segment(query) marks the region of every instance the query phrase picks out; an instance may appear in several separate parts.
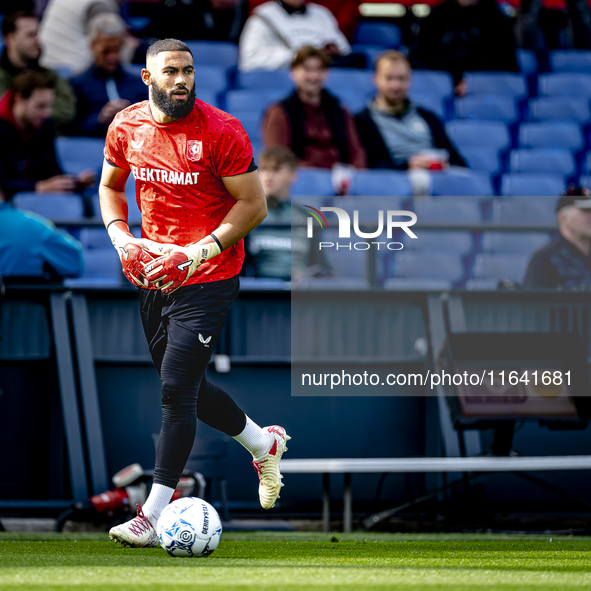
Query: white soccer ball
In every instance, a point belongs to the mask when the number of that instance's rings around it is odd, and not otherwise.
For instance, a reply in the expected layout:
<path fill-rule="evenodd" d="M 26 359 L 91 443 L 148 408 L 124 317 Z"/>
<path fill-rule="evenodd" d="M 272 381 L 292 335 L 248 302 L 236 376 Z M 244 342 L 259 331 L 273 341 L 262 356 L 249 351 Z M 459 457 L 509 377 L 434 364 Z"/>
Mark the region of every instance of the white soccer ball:
<path fill-rule="evenodd" d="M 163 511 L 157 523 L 157 534 L 161 545 L 171 556 L 180 557 L 205 557 L 212 553 L 218 546 L 222 533 L 222 527 L 220 518 L 216 510 L 210 504 L 203 500 L 195 497 L 186 497 L 177 500 L 167 506 Z"/>

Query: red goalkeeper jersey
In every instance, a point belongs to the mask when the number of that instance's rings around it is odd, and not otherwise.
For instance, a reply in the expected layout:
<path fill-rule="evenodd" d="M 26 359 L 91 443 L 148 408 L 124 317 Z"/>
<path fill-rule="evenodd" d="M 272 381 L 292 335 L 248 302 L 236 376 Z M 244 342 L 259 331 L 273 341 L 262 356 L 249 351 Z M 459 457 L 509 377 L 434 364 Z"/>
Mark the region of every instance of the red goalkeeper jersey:
<path fill-rule="evenodd" d="M 236 202 L 226 189 L 221 178 L 241 174 L 255 170 L 251 143 L 245 130 L 236 118 L 200 100 L 196 100 L 195 107 L 188 116 L 169 123 L 158 123 L 153 119 L 148 101 L 135 104 L 118 113 L 109 127 L 104 152 L 106 160 L 117 167 L 131 171 L 135 179 L 136 199 L 142 215 L 141 221 L 142 237 L 159 242 L 187 246 L 207 236 L 216 229 Z M 185 285 L 222 280 L 239 274 L 244 258 L 244 246 L 241 240 L 198 268 Z"/>

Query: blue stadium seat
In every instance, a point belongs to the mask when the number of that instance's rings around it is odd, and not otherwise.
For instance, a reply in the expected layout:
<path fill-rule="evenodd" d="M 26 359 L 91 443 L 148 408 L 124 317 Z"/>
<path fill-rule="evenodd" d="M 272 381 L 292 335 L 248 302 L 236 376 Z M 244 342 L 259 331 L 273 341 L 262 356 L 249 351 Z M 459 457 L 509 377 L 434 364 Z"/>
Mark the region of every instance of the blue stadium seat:
<path fill-rule="evenodd" d="M 538 97 L 540 98 L 530 99 L 528 107 L 529 119 L 533 121 L 574 121 L 580 124 L 587 124 L 591 119 L 591 111 L 588 99 L 579 97 Z"/>
<path fill-rule="evenodd" d="M 549 58 L 551 70 L 558 72 L 587 73 L 591 73 L 591 51 L 579 50 L 570 50 L 566 51 L 561 50 L 549 52 Z"/>
<path fill-rule="evenodd" d="M 80 195 L 64 194 L 47 194 L 25 193 L 17 193 L 14 198 L 14 205 L 17 209 L 32 211 L 52 221 L 76 221 L 83 219 L 83 204 Z"/>
<path fill-rule="evenodd" d="M 397 171 L 374 170 L 358 171 L 353 177 L 351 187 L 351 195 L 358 196 L 411 196 L 413 193 L 412 186 L 406 173 Z"/>
<path fill-rule="evenodd" d="M 502 175 L 501 186 L 501 195 L 506 196 L 552 196 L 559 195 L 565 188 L 565 181 L 563 176 L 559 175 L 532 173 L 510 173 Z"/>
<path fill-rule="evenodd" d="M 331 68 L 326 82 L 326 89 L 333 93 L 337 94 L 342 90 L 349 90 L 354 89 L 359 92 L 371 93 L 375 91 L 372 80 L 373 72 L 369 70 L 364 70 L 344 68 Z"/>
<path fill-rule="evenodd" d="M 426 253 L 436 253 L 461 257 L 465 256 L 473 250 L 474 246 L 474 241 L 472 233 L 468 231 L 421 230 L 417 229 L 413 232 L 417 235 L 417 239 L 413 239 L 404 234 L 401 241 L 404 245 L 405 251 L 421 252 Z"/>
<path fill-rule="evenodd" d="M 332 183 L 330 170 L 307 168 L 299 168 L 297 178 L 292 188 L 292 196 L 334 196 L 335 192 Z"/>
<path fill-rule="evenodd" d="M 382 46 L 371 44 L 358 44 L 356 43 L 351 45 L 352 52 L 357 53 L 361 53 L 365 55 L 367 63 L 368 68 L 372 67 L 375 63 L 380 54 L 384 52 L 384 47 Z"/>
<path fill-rule="evenodd" d="M 527 76 L 533 76 L 537 74 L 539 69 L 537 58 L 534 52 L 530 50 L 518 49 L 516 53 L 519 69 L 521 73 Z"/>
<path fill-rule="evenodd" d="M 462 279 L 464 272 L 463 266 L 458 256 L 432 253 L 425 254 L 421 253 L 399 251 L 394 255 L 393 271 L 394 277 L 386 280 L 384 284 L 384 289 L 397 290 L 435 290 L 450 289 Z"/>
<path fill-rule="evenodd" d="M 491 72 L 468 72 L 465 76 L 469 94 L 472 95 L 494 95 L 511 97 L 515 99 L 522 99 L 528 95 L 528 89 L 527 82 L 524 76 L 520 74 Z"/>
<path fill-rule="evenodd" d="M 218 98 L 218 93 L 216 92 L 205 89 L 197 89 L 196 94 L 197 98 L 217 108 L 221 108 L 219 99 Z"/>
<path fill-rule="evenodd" d="M 575 96 L 591 98 L 591 74 L 561 73 L 541 74 L 538 79 L 539 94 L 547 96 Z"/>
<path fill-rule="evenodd" d="M 229 91 L 226 95 L 226 110 L 230 113 L 241 111 L 250 111 L 258 113 L 262 113 L 269 105 L 278 101 L 285 97 L 285 93 L 279 89 L 271 90 L 237 90 Z"/>
<path fill-rule="evenodd" d="M 502 121 L 508 123 L 512 123 L 519 119 L 519 112 L 514 98 L 506 96 L 490 95 L 477 95 L 454 99 L 454 104 L 456 117 L 464 119 Z"/>
<path fill-rule="evenodd" d="M 384 229 L 386 226 L 386 212 L 390 210 L 407 210 L 406 206 L 407 198 L 400 196 L 377 197 L 367 196 L 353 197 L 355 196 L 349 196 L 345 197 L 336 197 L 333 201 L 333 205 L 346 211 L 350 216 L 352 224 L 354 219 L 354 211 L 358 212 L 359 223 L 368 224 L 371 228 L 378 229 L 379 211 L 383 211 Z"/>
<path fill-rule="evenodd" d="M 545 121 L 547 122 L 525 123 L 521 124 L 519 128 L 519 143 L 521 147 L 529 147 L 536 148 L 540 147 L 553 148 L 563 148 L 575 151 L 582 149 L 584 146 L 584 137 L 578 124 L 573 122 L 567 122 Z"/>
<path fill-rule="evenodd" d="M 489 197 L 494 195 L 494 192 L 489 174 L 478 171 L 462 170 L 463 171 L 444 172 L 432 174 L 432 194 L 438 196 L 482 196 Z"/>
<path fill-rule="evenodd" d="M 381 46 L 384 48 L 397 48 L 401 45 L 402 36 L 400 28 L 396 25 L 390 23 L 365 21 L 358 25 L 354 35 L 354 42 L 360 44 L 365 44 Z"/>
<path fill-rule="evenodd" d="M 236 67 L 238 63 L 238 48 L 236 44 L 227 42 L 211 41 L 185 41 L 192 53 L 195 64 L 205 64 L 219 66 L 226 69 Z"/>
<path fill-rule="evenodd" d="M 318 209 L 322 207 L 329 206 L 332 204 L 332 196 L 316 195 L 291 195 L 290 200 L 293 204 L 301 206 L 309 206 Z"/>
<path fill-rule="evenodd" d="M 438 197 L 436 198 L 422 198 L 418 200 L 415 199 L 414 208 L 419 223 L 424 222 L 439 222 L 478 223 L 482 221 L 479 199 L 469 199 L 458 197 Z"/>
<path fill-rule="evenodd" d="M 225 91 L 228 86 L 227 72 L 226 69 L 213 65 L 207 65 L 197 64 L 195 67 L 195 79 L 196 87 L 204 90 L 208 90 L 212 92 L 219 93 Z"/>
<path fill-rule="evenodd" d="M 494 148 L 498 150 L 503 150 L 509 147 L 511 143 L 511 138 L 506 124 L 500 121 L 486 121 L 454 120 L 446 123 L 446 132 L 457 147 L 485 147 Z"/>
<path fill-rule="evenodd" d="M 555 208 L 558 197 L 547 198 L 528 196 L 522 197 L 515 197 L 494 201 L 493 206 L 492 219 L 494 223 L 501 224 L 526 225 L 543 225 L 554 226 L 556 222 Z"/>
<path fill-rule="evenodd" d="M 120 257 L 112 247 L 111 249 L 84 250 L 84 272 L 81 277 L 74 279 L 66 279 L 65 284 L 71 287 L 96 286 L 115 287 L 127 282 L 122 273 Z"/>
<path fill-rule="evenodd" d="M 510 151 L 510 172 L 538 173 L 545 173 L 561 175 L 564 177 L 572 176 L 576 171 L 576 164 L 571 152 L 569 150 L 556 148 L 536 148 L 532 149 L 522 149 Z"/>
<path fill-rule="evenodd" d="M 322 251 L 325 255 L 329 265 L 334 273 L 339 276 L 354 278 L 366 282 L 367 272 L 368 252 L 364 250 L 327 248 Z M 321 241 L 339 243 L 339 237 L 337 227 L 323 230 L 320 239 Z"/>
<path fill-rule="evenodd" d="M 105 228 L 81 228 L 79 240 L 84 248 L 88 250 L 105 250 L 114 249 L 110 238 Z"/>
<path fill-rule="evenodd" d="M 233 110 L 232 115 L 239 120 L 247 132 L 252 142 L 259 143 L 261 138 L 261 121 L 262 123 L 261 113 L 252 111 Z"/>
<path fill-rule="evenodd" d="M 411 88 L 410 97 L 417 105 L 431 111 L 441 119 L 448 119 L 448 115 L 446 105 L 446 101 L 445 97 L 435 94 L 418 92 L 413 88 Z"/>
<path fill-rule="evenodd" d="M 506 279 L 519 283 L 523 281 L 528 261 L 528 256 L 499 255 L 493 254 L 479 254 L 476 257 L 473 269 L 473 277 L 478 280 L 492 280 L 496 282 Z M 470 289 L 474 285 L 468 282 L 467 287 Z"/>
<path fill-rule="evenodd" d="M 461 154 L 466 161 L 470 169 L 476 171 L 482 171 L 487 173 L 490 175 L 498 175 L 502 170 L 502 166 L 499 154 L 499 150 L 495 148 L 476 146 L 470 146 L 465 149 L 459 148 Z"/>
<path fill-rule="evenodd" d="M 414 92 L 424 94 L 432 94 L 444 97 L 452 97 L 454 90 L 453 78 L 449 73 L 440 71 L 424 70 L 414 70 L 412 77 L 411 96 Z"/>
<path fill-rule="evenodd" d="M 237 89 L 264 90 L 274 90 L 281 91 L 285 95 L 293 90 L 293 83 L 289 75 L 289 70 L 285 69 L 278 70 L 263 70 L 243 71 L 239 70 L 237 76 Z"/>
<path fill-rule="evenodd" d="M 336 95 L 341 102 L 342 105 L 352 114 L 356 114 L 365 108 L 372 94 L 364 91 L 357 91 L 353 89 L 345 90 L 347 89 L 341 89 Z"/>
<path fill-rule="evenodd" d="M 65 172 L 71 174 L 76 174 L 86 169 L 92 169 L 101 170 L 104 158 L 103 151 L 105 143 L 104 139 L 98 138 L 66 137 L 58 137 L 56 141 L 56 147 L 58 158 Z"/>
<path fill-rule="evenodd" d="M 547 233 L 539 232 L 484 232 L 482 240 L 482 250 L 486 253 L 511 255 L 530 256 L 536 250 L 549 242 L 550 237 Z"/>

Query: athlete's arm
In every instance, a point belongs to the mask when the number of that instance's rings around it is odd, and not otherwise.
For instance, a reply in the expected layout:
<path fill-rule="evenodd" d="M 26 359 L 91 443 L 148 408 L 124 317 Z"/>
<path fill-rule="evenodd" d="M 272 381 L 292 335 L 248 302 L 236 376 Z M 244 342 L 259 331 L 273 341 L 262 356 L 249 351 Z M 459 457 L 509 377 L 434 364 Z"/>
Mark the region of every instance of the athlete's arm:
<path fill-rule="evenodd" d="M 147 240 L 137 239 L 131 234 L 127 223 L 128 215 L 128 206 L 125 191 L 125 187 L 130 171 L 118 167 L 105 160 L 103 166 L 99 190 L 100 205 L 102 218 L 114 246 L 120 257 L 124 273 L 130 282 L 134 285 L 142 287 L 150 287 L 143 274 L 143 264 L 154 259 L 143 250 L 155 250 L 151 246 L 157 244 Z"/>
<path fill-rule="evenodd" d="M 99 193 L 101 213 L 104 224 L 107 226 L 114 220 L 122 220 L 127 224 L 128 214 L 128 206 L 125 191 L 125 187 L 130 171 L 115 166 L 105 160 L 103 164 L 102 174 L 99 187 Z"/>
<path fill-rule="evenodd" d="M 224 249 L 232 245 L 245 236 L 262 222 L 267 217 L 267 207 L 266 198 L 256 170 L 245 174 L 221 178 L 223 183 L 236 202 L 218 227 L 214 232 Z"/>
<path fill-rule="evenodd" d="M 169 251 L 166 255 L 144 266 L 145 275 L 153 285 L 159 285 L 162 292 L 166 294 L 172 293 L 186 282 L 199 266 L 219 254 L 223 250 L 231 246 L 242 238 L 258 225 L 267 215 L 266 199 L 256 171 L 222 178 L 225 187 L 236 202 L 216 229 L 208 236 L 196 243 L 185 247 L 173 245 L 163 245 L 161 249 Z"/>

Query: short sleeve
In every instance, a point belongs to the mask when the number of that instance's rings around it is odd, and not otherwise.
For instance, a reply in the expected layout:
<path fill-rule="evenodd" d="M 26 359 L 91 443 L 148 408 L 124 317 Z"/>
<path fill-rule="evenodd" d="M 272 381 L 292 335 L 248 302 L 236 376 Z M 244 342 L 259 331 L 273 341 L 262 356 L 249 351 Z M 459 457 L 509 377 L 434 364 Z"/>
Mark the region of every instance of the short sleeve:
<path fill-rule="evenodd" d="M 253 160 L 253 150 L 251 142 L 246 131 L 238 120 L 232 119 L 225 124 L 219 137 L 216 148 L 214 152 L 214 164 L 218 177 L 234 176 L 248 172 L 251 167 Z"/>
<path fill-rule="evenodd" d="M 130 170 L 130 166 L 126 159 L 121 145 L 120 136 L 118 129 L 118 117 L 116 117 L 110 125 L 107 134 L 105 143 L 104 154 L 105 159 L 110 163 L 118 167 L 126 170 Z"/>

